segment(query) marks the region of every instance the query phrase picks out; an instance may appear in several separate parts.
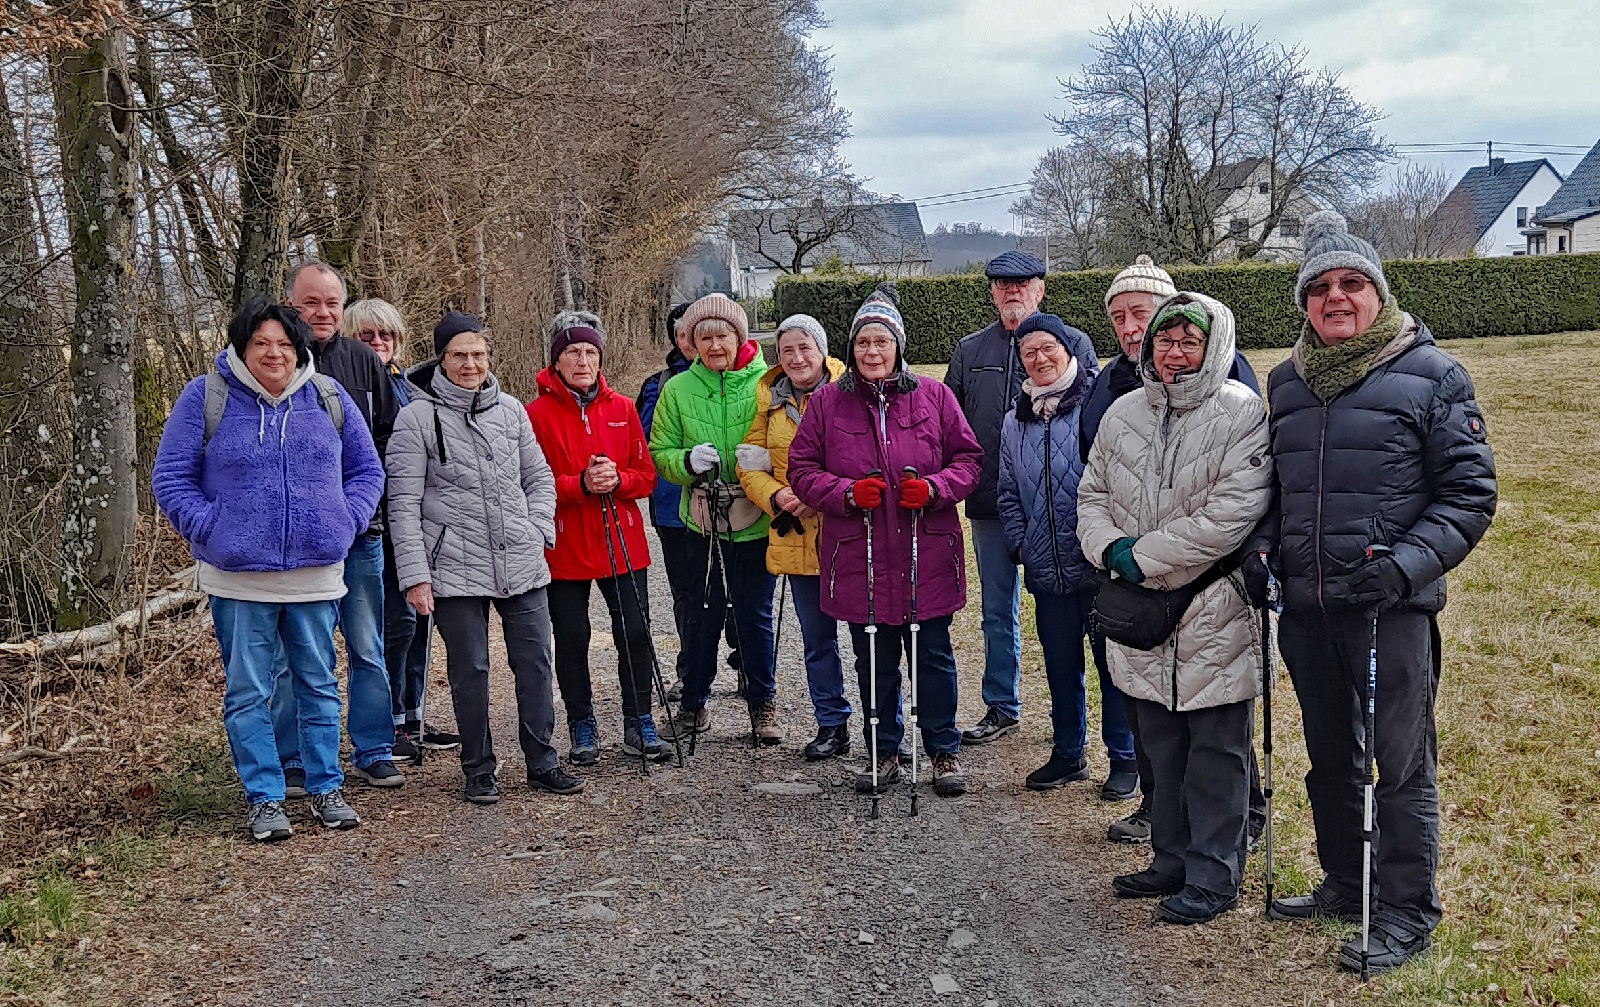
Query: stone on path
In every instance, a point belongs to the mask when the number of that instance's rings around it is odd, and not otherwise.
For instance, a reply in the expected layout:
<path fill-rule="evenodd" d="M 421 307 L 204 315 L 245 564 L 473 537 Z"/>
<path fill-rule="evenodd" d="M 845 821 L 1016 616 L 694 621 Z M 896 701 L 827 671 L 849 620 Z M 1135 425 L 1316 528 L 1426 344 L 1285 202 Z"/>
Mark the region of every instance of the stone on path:
<path fill-rule="evenodd" d="M 934 993 L 938 995 L 946 995 L 960 992 L 961 988 L 959 982 L 951 974 L 932 974 L 929 979 Z"/>
<path fill-rule="evenodd" d="M 585 905 L 577 911 L 577 916 L 582 919 L 592 920 L 600 922 L 617 922 L 621 917 L 621 913 L 597 902 L 592 902 Z"/>
<path fill-rule="evenodd" d="M 855 941 L 859 944 L 875 944 L 875 937 L 871 934 L 863 930 L 858 932 Z"/>
<path fill-rule="evenodd" d="M 962 928 L 957 928 L 951 932 L 947 941 L 947 949 L 956 950 L 968 947 L 976 943 L 978 938 L 972 931 Z"/>
<path fill-rule="evenodd" d="M 758 792 L 775 796 L 796 797 L 816 796 L 822 793 L 822 787 L 813 781 L 776 781 L 757 784 L 753 789 Z"/>

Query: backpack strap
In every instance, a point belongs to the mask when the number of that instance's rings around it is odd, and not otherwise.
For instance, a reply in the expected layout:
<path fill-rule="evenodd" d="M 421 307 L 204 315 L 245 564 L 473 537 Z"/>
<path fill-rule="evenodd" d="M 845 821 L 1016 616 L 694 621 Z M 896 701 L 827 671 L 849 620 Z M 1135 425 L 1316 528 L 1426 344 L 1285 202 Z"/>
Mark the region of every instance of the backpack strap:
<path fill-rule="evenodd" d="M 442 465 L 447 463 L 445 443 L 437 402 L 430 402 L 433 412 L 433 422 L 439 463 Z"/>
<path fill-rule="evenodd" d="M 224 412 L 229 391 L 226 379 L 217 371 L 208 371 L 205 375 L 203 410 L 204 427 L 201 448 L 202 454 L 215 433 Z"/>
<path fill-rule="evenodd" d="M 337 433 L 342 434 L 345 419 L 342 399 L 339 394 L 338 387 L 330 376 L 319 373 L 313 373 L 310 378 L 317 390 L 320 406 L 329 416 Z"/>

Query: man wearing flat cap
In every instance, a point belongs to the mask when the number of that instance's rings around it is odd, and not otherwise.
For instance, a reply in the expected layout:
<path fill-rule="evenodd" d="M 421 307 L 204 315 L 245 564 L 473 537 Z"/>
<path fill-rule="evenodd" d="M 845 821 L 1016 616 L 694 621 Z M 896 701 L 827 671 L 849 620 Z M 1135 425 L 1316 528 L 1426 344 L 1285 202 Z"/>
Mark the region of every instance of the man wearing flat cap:
<path fill-rule="evenodd" d="M 984 664 L 982 695 L 988 710 L 978 723 L 962 732 L 962 744 L 987 743 L 1015 730 L 1018 724 L 1021 644 L 1019 626 L 1020 599 L 1018 569 L 999 518 L 998 495 L 1000 445 L 1003 418 L 1014 408 L 1025 374 L 1019 358 L 1016 331 L 1023 321 L 1037 312 L 1045 292 L 1045 265 L 1038 257 L 1019 251 L 1006 251 L 989 262 L 985 272 L 999 320 L 959 340 L 944 378 L 956 397 L 984 452 L 979 485 L 966 501 L 981 585 Z M 1090 338 L 1076 328 L 1066 327 L 1068 347 L 1090 377 L 1098 373 L 1098 360 Z"/>

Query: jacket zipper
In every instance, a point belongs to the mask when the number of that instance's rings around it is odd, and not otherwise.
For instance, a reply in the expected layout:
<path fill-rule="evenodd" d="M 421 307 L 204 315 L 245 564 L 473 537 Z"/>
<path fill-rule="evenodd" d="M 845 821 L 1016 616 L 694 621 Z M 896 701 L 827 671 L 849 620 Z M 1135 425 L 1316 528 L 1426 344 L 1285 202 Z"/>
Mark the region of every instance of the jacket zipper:
<path fill-rule="evenodd" d="M 1172 672 L 1171 679 L 1172 711 L 1176 713 L 1179 709 L 1178 676 L 1179 661 L 1178 663 L 1177 631 L 1175 631 L 1170 641 L 1173 649 Z"/>
<path fill-rule="evenodd" d="M 1045 488 L 1044 501 L 1050 538 L 1053 569 L 1055 576 L 1065 582 L 1059 554 L 1054 506 L 1051 449 L 1053 416 L 1045 420 L 1044 435 L 1044 474 Z"/>
<path fill-rule="evenodd" d="M 836 542 L 833 551 L 830 561 L 830 569 L 829 588 L 828 592 L 830 599 L 834 597 L 834 589 L 836 580 L 837 566 L 837 559 L 842 543 Z"/>
<path fill-rule="evenodd" d="M 286 442 L 286 434 L 280 429 L 279 448 L 285 487 L 284 503 L 283 532 L 281 539 L 282 547 L 280 565 L 280 570 L 286 570 L 288 566 L 288 555 L 289 527 L 291 519 L 291 512 L 289 494 L 290 479 L 289 474 L 288 453 L 285 448 Z M 358 536 L 362 529 L 357 529 Z M 278 407 L 274 407 L 275 414 Z"/>
<path fill-rule="evenodd" d="M 1324 470 L 1327 421 L 1327 409 L 1324 405 L 1319 436 L 1318 463 L 1318 482 L 1316 532 L 1314 542 L 1314 549 L 1316 557 L 1318 608 L 1324 608 L 1323 591 L 1324 574 L 1321 541 L 1325 474 Z"/>

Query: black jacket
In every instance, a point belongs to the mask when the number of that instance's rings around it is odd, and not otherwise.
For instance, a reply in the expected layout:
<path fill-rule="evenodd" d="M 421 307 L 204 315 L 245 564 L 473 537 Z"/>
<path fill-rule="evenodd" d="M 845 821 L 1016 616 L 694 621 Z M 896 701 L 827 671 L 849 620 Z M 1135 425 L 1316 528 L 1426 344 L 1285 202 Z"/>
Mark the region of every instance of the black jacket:
<path fill-rule="evenodd" d="M 313 340 L 311 349 L 317 372 L 328 375 L 341 385 L 355 403 L 372 434 L 380 458 L 385 458 L 388 441 L 399 409 L 387 371 L 373 350 L 363 342 L 346 337 L 336 336 L 325 343 Z M 384 507 L 380 507 L 368 528 L 369 534 L 383 531 Z"/>
<path fill-rule="evenodd" d="M 1362 565 L 1370 544 L 1387 545 L 1411 588 L 1401 606 L 1435 613 L 1445 606 L 1444 574 L 1462 562 L 1486 531 L 1497 506 L 1497 487 L 1486 427 L 1466 369 L 1438 346 L 1424 325 L 1411 346 L 1323 405 L 1299 374 L 1292 359 L 1275 367 L 1269 378 L 1270 425 L 1275 469 L 1276 505 L 1262 531 L 1291 610 L 1349 610 L 1353 605 L 1343 598 L 1341 576 Z"/>
<path fill-rule="evenodd" d="M 1081 410 L 1079 431 L 1081 461 L 1087 462 L 1089 451 L 1106 411 L 1121 396 L 1143 386 L 1135 364 L 1120 352 L 1100 371 Z M 1260 391 L 1258 378 L 1242 352 L 1236 351 L 1235 360 L 1227 377 L 1241 382 L 1258 395 Z"/>
<path fill-rule="evenodd" d="M 977 489 L 965 500 L 968 519 L 999 519 L 998 498 L 999 463 L 1003 420 L 1014 407 L 1026 375 L 1018 355 L 1016 338 L 997 320 L 986 328 L 962 338 L 956 346 L 944 379 L 954 394 L 983 451 L 982 468 Z M 1072 352 L 1085 374 L 1098 375 L 1098 359 L 1091 340 L 1077 328 L 1067 327 Z"/>

